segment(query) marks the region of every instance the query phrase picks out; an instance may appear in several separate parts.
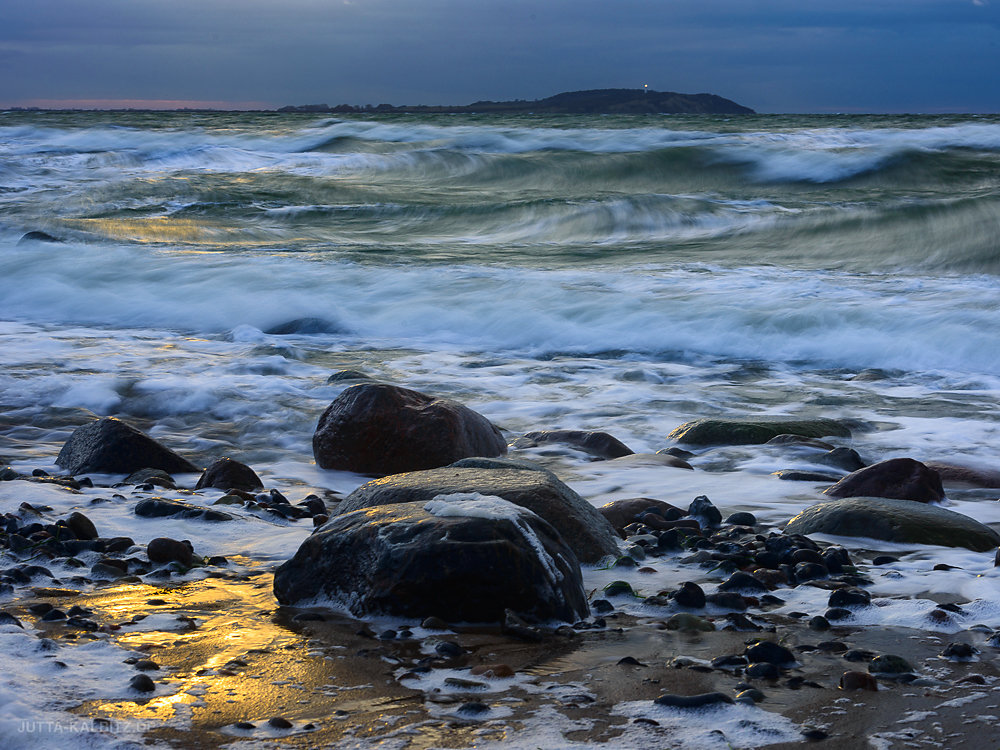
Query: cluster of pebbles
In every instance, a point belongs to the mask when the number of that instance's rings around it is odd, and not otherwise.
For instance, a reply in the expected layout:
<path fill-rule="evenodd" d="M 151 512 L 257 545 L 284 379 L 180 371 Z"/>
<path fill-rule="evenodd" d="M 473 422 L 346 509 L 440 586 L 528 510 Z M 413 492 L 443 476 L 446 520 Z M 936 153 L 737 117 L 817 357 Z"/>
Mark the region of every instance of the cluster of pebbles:
<path fill-rule="evenodd" d="M 688 580 L 671 590 L 663 590 L 643 599 L 643 605 L 677 610 L 660 624 L 665 629 L 698 632 L 721 630 L 776 633 L 775 620 L 785 625 L 801 623 L 817 635 L 845 623 L 858 608 L 872 606 L 872 597 L 865 587 L 873 582 L 858 569 L 848 550 L 839 545 L 823 545 L 801 535 L 760 532 L 754 515 L 742 511 L 725 519 L 707 497 L 700 496 L 684 511 L 654 500 L 623 528 L 627 553 L 614 562 L 613 568 L 638 568 L 639 572 L 653 559 L 673 554 L 675 562 L 730 574 L 709 593 L 699 584 Z M 734 686 L 735 699 L 724 693 L 710 693 L 692 696 L 664 695 L 654 701 L 661 706 L 694 707 L 717 702 L 756 702 L 765 696 L 751 681 L 764 679 L 774 684 L 784 676 L 786 688 L 824 687 L 798 675 L 788 676 L 788 669 L 800 666 L 810 653 L 839 654 L 846 662 L 867 667 L 865 672 L 847 668 L 836 686 L 843 690 L 877 690 L 879 680 L 920 685 L 935 685 L 901 656 L 851 647 L 839 639 L 796 646 L 797 653 L 774 641 L 752 637 L 743 652 L 720 655 L 706 662 L 680 658 L 671 665 L 703 671 L 723 670 L 743 679 Z M 765 613 L 785 604 L 780 591 L 803 585 L 829 591 L 826 610 L 821 613 L 790 612 L 770 619 Z M 637 597 L 628 581 L 617 580 L 604 587 L 604 597 L 592 601 L 593 610 L 607 618 L 617 614 L 613 599 Z M 939 655 L 949 661 L 972 661 L 980 650 L 966 642 L 950 642 Z M 938 604 L 930 619 L 946 623 L 952 614 L 964 611 L 958 604 Z M 971 628 L 984 636 L 986 645 L 1000 649 L 1000 632 L 980 624 Z M 878 566 L 897 561 L 892 555 L 877 555 L 870 564 Z M 723 616 L 708 617 L 704 612 L 708 608 L 727 610 Z M 630 656 L 623 663 L 637 663 Z"/>
<path fill-rule="evenodd" d="M 204 569 L 210 577 L 225 577 L 229 561 L 223 556 L 199 556 L 190 541 L 158 536 L 142 546 L 129 536 L 102 537 L 92 519 L 78 511 L 52 521 L 53 507 L 22 502 L 16 512 L 0 513 L 0 595 L 26 594 L 42 600 L 25 608 L 45 636 L 58 635 L 72 641 L 82 632 L 111 632 L 143 620 L 146 615 L 136 614 L 132 622 L 98 623 L 92 610 L 78 606 L 58 608 L 45 599 L 69 599 L 108 583 L 161 583 L 172 578 L 185 576 L 194 569 Z M 107 489 L 120 491 L 89 500 L 92 505 L 128 501 L 131 512 L 140 517 L 179 517 L 209 522 L 231 521 L 234 517 L 220 510 L 151 495 L 157 491 L 177 489 L 172 476 L 160 470 L 142 470 Z M 309 520 L 317 527 L 329 517 L 326 503 L 316 495 L 310 495 L 294 505 L 277 489 L 254 493 L 232 487 L 215 504 L 238 505 L 271 518 L 288 521 Z M 0 481 L 18 480 L 60 485 L 70 491 L 96 487 L 89 477 L 55 477 L 38 468 L 26 476 L 6 467 L 0 470 Z M 128 686 L 140 693 L 154 692 L 155 684 L 144 672 L 132 678 Z M 0 609 L 0 623 L 25 627 L 16 615 Z M 139 659 L 134 666 L 142 672 L 158 669 L 151 661 Z M 118 493 L 130 488 L 132 499 Z M 62 633 L 51 631 L 58 625 Z"/>

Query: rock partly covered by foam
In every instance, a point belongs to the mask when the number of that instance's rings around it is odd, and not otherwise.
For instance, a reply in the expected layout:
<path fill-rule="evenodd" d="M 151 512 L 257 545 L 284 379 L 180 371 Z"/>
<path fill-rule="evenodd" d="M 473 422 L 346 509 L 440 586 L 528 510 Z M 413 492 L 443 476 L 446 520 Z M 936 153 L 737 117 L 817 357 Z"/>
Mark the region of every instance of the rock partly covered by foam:
<path fill-rule="evenodd" d="M 941 502 L 945 497 L 940 476 L 937 472 L 917 461 L 907 458 L 897 458 L 880 462 L 855 471 L 841 479 L 835 484 L 825 490 L 824 494 L 834 497 L 880 497 L 901 499 L 922 502 Z"/>
<path fill-rule="evenodd" d="M 847 422 L 831 419 L 803 419 L 791 417 L 755 417 L 751 418 L 709 418 L 690 421 L 675 428 L 667 437 L 692 445 L 736 445 L 763 444 L 780 435 L 796 435 L 804 437 L 817 438 L 829 436 L 851 437 L 851 428 Z"/>
<path fill-rule="evenodd" d="M 555 528 L 580 560 L 587 563 L 595 562 L 605 556 L 618 554 L 616 534 L 608 521 L 589 503 L 549 472 L 526 469 L 502 468 L 444 468 L 400 474 L 373 481 L 359 487 L 339 504 L 339 513 L 343 514 L 364 508 L 420 501 L 427 502 L 441 494 L 474 493 L 500 497 L 516 505 L 527 508 L 543 518 Z"/>
<path fill-rule="evenodd" d="M 856 497 L 832 500 L 808 508 L 788 522 L 784 529 L 784 534 L 804 534 L 821 533 L 842 536 L 864 537 L 904 543 L 916 543 L 952 547 L 963 547 L 976 551 L 988 551 L 1000 545 L 1000 534 L 970 517 L 936 506 L 892 498 L 870 497 Z"/>
<path fill-rule="evenodd" d="M 225 490 L 236 489 L 248 491 L 263 489 L 263 483 L 252 468 L 241 462 L 225 457 L 215 461 L 203 472 L 194 489 L 215 488 Z"/>
<path fill-rule="evenodd" d="M 329 598 L 357 615 L 380 614 L 418 618 L 434 615 L 449 621 L 482 622 L 503 621 L 506 609 L 532 621 L 558 620 L 575 621 L 588 613 L 578 560 L 553 527 L 530 511 L 500 498 L 477 495 L 441 495 L 427 499 L 378 507 L 335 517 L 304 541 L 293 558 L 278 568 L 274 578 L 274 594 L 281 604 Z"/>
<path fill-rule="evenodd" d="M 632 450 L 619 440 L 606 432 L 577 430 L 545 430 L 526 433 L 523 438 L 524 443 L 521 447 L 551 443 L 562 444 L 581 451 L 599 459 L 612 459 L 633 454 Z"/>
<path fill-rule="evenodd" d="M 320 468 L 344 470 L 371 475 L 384 475 L 445 466 L 462 458 L 476 456 L 496 457 L 506 453 L 506 444 L 498 428 L 483 416 L 459 403 L 392 385 L 371 383 L 350 386 L 334 400 L 321 417 L 312 441 L 315 459 Z"/>
<path fill-rule="evenodd" d="M 56 463 L 72 475 L 91 472 L 129 474 L 143 468 L 159 469 L 168 473 L 190 473 L 200 471 L 192 463 L 137 429 L 116 418 L 106 417 L 81 426 L 72 433 L 57 456 Z"/>

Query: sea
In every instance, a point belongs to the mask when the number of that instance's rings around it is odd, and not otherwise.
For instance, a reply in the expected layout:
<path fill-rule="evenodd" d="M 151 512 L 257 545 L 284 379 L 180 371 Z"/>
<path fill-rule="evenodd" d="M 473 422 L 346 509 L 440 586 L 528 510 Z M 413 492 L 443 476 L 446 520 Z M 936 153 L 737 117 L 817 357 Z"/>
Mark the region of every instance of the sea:
<path fill-rule="evenodd" d="M 121 417 L 202 466 L 223 455 L 245 462 L 294 502 L 309 492 L 349 492 L 368 478 L 316 468 L 310 443 L 319 415 L 350 383 L 342 370 L 460 401 L 497 423 L 511 443 L 529 430 L 605 430 L 640 454 L 674 447 L 670 432 L 686 421 L 709 417 L 791 416 L 845 419 L 859 426 L 852 438 L 832 442 L 855 449 L 867 463 L 902 456 L 997 470 L 1000 457 L 1000 116 L 849 115 L 667 116 L 324 115 L 234 112 L 44 112 L 0 112 L 0 459 L 20 471 L 60 472 L 54 460 L 72 430 L 98 416 Z M 569 449 L 546 445 L 511 452 L 548 465 L 593 505 L 628 497 L 656 497 L 683 507 L 703 493 L 726 513 L 746 509 L 775 526 L 821 499 L 822 484 L 781 480 L 774 472 L 807 464 L 772 445 L 693 450 L 693 471 L 646 462 L 597 462 Z M 892 604 L 870 610 L 870 624 L 959 630 L 981 621 L 1000 628 L 992 553 L 882 545 L 903 558 L 893 578 L 873 588 Z M 258 525 L 225 538 L 188 530 L 196 545 L 225 544 L 223 552 L 272 566 L 291 556 L 308 531 Z M 988 523 L 1000 523 L 997 489 L 955 488 L 946 506 Z M 948 593 L 981 603 L 949 626 L 926 621 L 929 597 Z M 960 580 L 929 573 L 932 563 L 945 560 L 969 572 Z M 616 574 L 592 569 L 584 578 L 595 587 Z M 4 494 L 12 507 L 32 493 Z M 119 533 L 148 534 L 122 522 Z M 58 241 L 24 238 L 38 231 Z"/>
<path fill-rule="evenodd" d="M 313 482 L 310 438 L 319 414 L 346 384 L 326 381 L 340 369 L 358 370 L 374 378 L 460 400 L 488 416 L 512 437 L 530 430 L 565 428 L 608 431 L 639 453 L 669 448 L 668 433 L 686 420 L 723 415 L 787 415 L 863 419 L 876 427 L 857 441 L 870 461 L 898 455 L 996 465 L 1000 412 L 1000 116 L 542 116 L 408 115 L 328 117 L 270 113 L 132 112 L 5 112 L 0 118 L 0 457 L 49 465 L 72 428 L 97 414 L 129 419 L 169 444 L 204 458 L 226 455 Z M 20 241 L 34 230 L 61 242 Z"/>

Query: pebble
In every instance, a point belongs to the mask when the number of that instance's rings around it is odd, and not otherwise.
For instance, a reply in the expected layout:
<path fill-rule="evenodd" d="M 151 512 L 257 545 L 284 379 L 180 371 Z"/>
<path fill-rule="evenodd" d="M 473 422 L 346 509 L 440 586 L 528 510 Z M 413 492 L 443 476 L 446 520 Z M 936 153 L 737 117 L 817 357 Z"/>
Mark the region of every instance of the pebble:
<path fill-rule="evenodd" d="M 664 694 L 654 699 L 654 703 L 662 706 L 682 708 L 700 708 L 705 706 L 716 705 L 722 703 L 731 704 L 735 701 L 724 693 L 718 692 L 712 692 L 688 696 L 684 696 L 672 694 Z"/>
<path fill-rule="evenodd" d="M 796 659 L 793 653 L 785 647 L 772 641 L 762 640 L 752 644 L 745 649 L 744 654 L 749 662 L 765 662 L 780 666 L 789 665 L 795 663 Z"/>
<path fill-rule="evenodd" d="M 293 728 L 293 724 L 285 718 L 278 716 L 269 719 L 267 723 L 272 728 L 285 730 Z"/>
<path fill-rule="evenodd" d="M 155 684 L 151 678 L 144 674 L 132 676 L 129 682 L 129 686 L 133 689 L 140 692 L 151 692 L 155 691 Z"/>
<path fill-rule="evenodd" d="M 967 643 L 953 642 L 948 644 L 941 654 L 941 656 L 947 659 L 957 661 L 968 661 L 974 658 L 978 651 L 974 647 Z"/>
<path fill-rule="evenodd" d="M 843 608 L 853 606 L 863 606 L 871 604 L 871 595 L 866 591 L 862 589 L 854 587 L 848 587 L 832 591 L 828 601 L 828 606 L 832 608 Z"/>
<path fill-rule="evenodd" d="M 877 674 L 900 674 L 911 673 L 915 670 L 906 660 L 899 656 L 889 654 L 874 657 L 869 664 L 868 671 Z"/>
<path fill-rule="evenodd" d="M 744 671 L 745 676 L 752 679 L 777 679 L 780 675 L 780 670 L 776 664 L 767 662 L 756 662 L 748 665 Z"/>
<path fill-rule="evenodd" d="M 670 597 L 680 606 L 696 609 L 704 608 L 706 604 L 706 597 L 702 588 L 693 582 L 683 582 L 679 589 L 671 593 Z"/>
<path fill-rule="evenodd" d="M 440 656 L 447 658 L 456 658 L 462 655 L 464 651 L 460 645 L 452 641 L 441 641 L 435 645 L 435 652 Z"/>
<path fill-rule="evenodd" d="M 847 671 L 842 674 L 839 683 L 840 690 L 855 690 L 878 691 L 877 679 L 871 674 L 858 671 Z"/>
<path fill-rule="evenodd" d="M 463 704 L 457 709 L 458 713 L 466 715 L 478 715 L 488 713 L 491 709 L 487 704 L 477 701 L 472 701 Z"/>

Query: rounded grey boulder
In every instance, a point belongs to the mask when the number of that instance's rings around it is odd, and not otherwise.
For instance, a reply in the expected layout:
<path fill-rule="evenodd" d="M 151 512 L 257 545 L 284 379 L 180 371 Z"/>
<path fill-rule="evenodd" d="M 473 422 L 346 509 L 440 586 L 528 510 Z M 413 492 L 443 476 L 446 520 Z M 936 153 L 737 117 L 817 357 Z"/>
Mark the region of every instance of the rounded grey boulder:
<path fill-rule="evenodd" d="M 820 533 L 843 536 L 865 537 L 895 542 L 925 544 L 952 547 L 963 547 L 976 551 L 987 551 L 1000 546 L 1000 534 L 970 517 L 936 506 L 892 498 L 868 497 L 854 497 L 829 501 L 812 506 L 790 520 L 784 528 L 784 534 L 803 534 Z"/>
<path fill-rule="evenodd" d="M 549 524 L 528 510 L 494 497 L 441 496 L 436 499 L 383 506 L 334 517 L 304 541 L 293 558 L 279 567 L 274 576 L 274 594 L 281 604 L 328 599 L 348 607 L 354 615 L 384 614 L 421 619 L 433 615 L 452 622 L 500 622 L 508 609 L 531 621 L 559 620 L 574 621 L 588 614 L 578 559 Z"/>
<path fill-rule="evenodd" d="M 552 525 L 581 562 L 593 563 L 605 556 L 618 554 L 617 535 L 611 525 L 597 509 L 549 472 L 509 468 L 486 469 L 445 467 L 437 469 L 399 474 L 370 482 L 356 489 L 340 503 L 338 513 L 343 514 L 365 508 L 418 501 L 426 502 L 441 494 L 470 493 L 499 497 L 532 511 Z"/>

